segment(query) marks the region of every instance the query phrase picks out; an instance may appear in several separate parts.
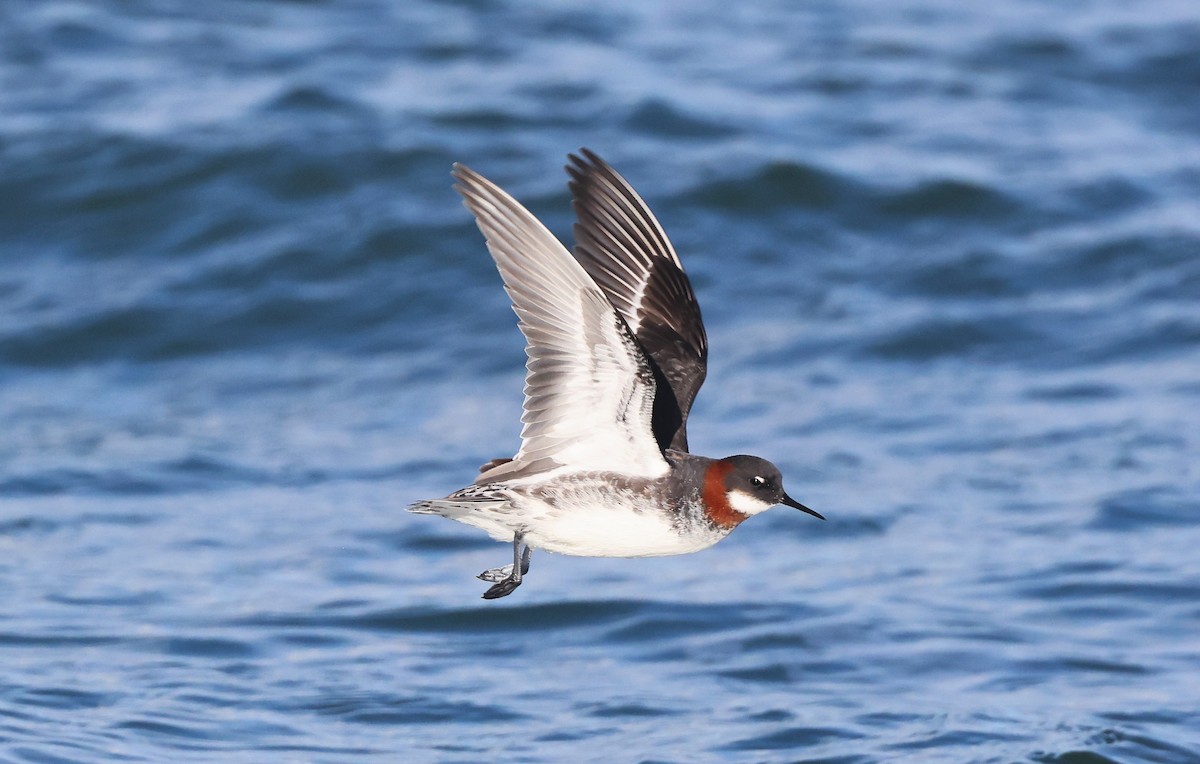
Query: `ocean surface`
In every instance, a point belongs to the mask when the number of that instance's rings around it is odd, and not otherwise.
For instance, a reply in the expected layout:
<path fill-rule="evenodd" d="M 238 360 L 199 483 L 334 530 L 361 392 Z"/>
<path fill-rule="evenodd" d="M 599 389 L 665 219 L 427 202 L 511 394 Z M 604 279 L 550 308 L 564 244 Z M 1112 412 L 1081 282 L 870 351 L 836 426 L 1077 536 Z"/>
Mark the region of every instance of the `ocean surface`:
<path fill-rule="evenodd" d="M 1200 762 L 1200 6 L 1194 0 L 966 3 L 948 0 L 563 4 L 538 0 L 47 2 L 0 3 L 0 762 L 1038 762 Z M 781 466 L 788 492 L 829 519 L 774 509 L 700 555 L 639 561 L 535 555 L 527 583 L 505 600 L 485 602 L 476 572 L 507 562 L 510 549 L 465 526 L 403 510 L 471 482 L 478 464 L 517 448 L 524 345 L 481 237 L 450 187 L 450 163 L 460 160 L 506 186 L 569 244 L 572 218 L 562 163 L 583 145 L 611 161 L 649 201 L 683 257 L 707 319 L 712 361 L 689 428 L 698 454 L 758 453 Z"/>

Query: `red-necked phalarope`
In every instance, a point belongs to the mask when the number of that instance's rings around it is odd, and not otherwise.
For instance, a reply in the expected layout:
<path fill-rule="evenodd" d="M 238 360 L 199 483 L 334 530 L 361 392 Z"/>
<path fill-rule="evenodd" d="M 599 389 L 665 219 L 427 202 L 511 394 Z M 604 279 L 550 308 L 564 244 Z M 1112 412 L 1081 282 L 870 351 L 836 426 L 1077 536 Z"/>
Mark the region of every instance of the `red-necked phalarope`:
<path fill-rule="evenodd" d="M 687 414 L 706 373 L 707 341 L 697 301 L 676 253 L 648 207 L 628 183 L 597 155 L 585 149 L 567 165 L 578 221 L 573 228 L 577 241 L 573 256 L 528 210 L 490 181 L 462 165 L 454 165 L 456 186 L 486 239 L 527 341 L 527 369 L 520 449 L 514 457 L 487 463 L 474 483 L 441 499 L 414 502 L 409 511 L 441 515 L 476 527 L 513 546 L 513 564 L 483 572 L 478 577 L 493 584 L 483 596 L 488 600 L 511 594 L 527 572 L 532 548 L 580 556 L 634 557 L 685 554 L 711 547 L 747 518 L 780 503 L 823 518 L 784 493 L 779 469 L 760 457 L 741 455 L 712 459 L 687 453 Z"/>

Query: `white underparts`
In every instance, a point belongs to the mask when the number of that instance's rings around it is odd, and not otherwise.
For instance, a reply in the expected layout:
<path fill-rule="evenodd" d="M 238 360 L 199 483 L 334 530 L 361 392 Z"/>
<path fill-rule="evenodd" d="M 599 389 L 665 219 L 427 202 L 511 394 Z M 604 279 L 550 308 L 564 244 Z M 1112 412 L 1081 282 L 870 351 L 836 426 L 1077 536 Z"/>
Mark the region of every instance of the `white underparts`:
<path fill-rule="evenodd" d="M 770 508 L 775 505 L 770 503 L 766 503 L 754 496 L 738 490 L 732 490 L 727 492 L 727 498 L 730 506 L 736 511 L 745 515 L 755 515 Z"/>

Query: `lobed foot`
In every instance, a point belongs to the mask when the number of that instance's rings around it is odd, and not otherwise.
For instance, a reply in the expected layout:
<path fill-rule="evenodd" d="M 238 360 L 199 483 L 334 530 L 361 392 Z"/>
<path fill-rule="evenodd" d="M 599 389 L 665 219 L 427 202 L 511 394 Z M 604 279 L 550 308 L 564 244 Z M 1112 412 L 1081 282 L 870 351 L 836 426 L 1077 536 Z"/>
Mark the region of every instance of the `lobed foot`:
<path fill-rule="evenodd" d="M 485 599 L 495 599 L 509 595 L 521 584 L 521 579 L 517 578 L 508 578 L 490 587 L 482 596 Z"/>
<path fill-rule="evenodd" d="M 485 570 L 476 577 L 482 580 L 491 583 L 496 583 L 511 577 L 514 565 L 510 564 L 502 567 Z"/>
<path fill-rule="evenodd" d="M 495 599 L 506 596 L 513 592 L 522 583 L 522 576 L 528 572 L 532 549 L 526 545 L 522 551 L 521 546 L 522 533 L 514 534 L 513 545 L 513 555 L 514 563 L 500 568 L 486 570 L 477 577 L 482 580 L 494 583 L 483 595 L 484 599 Z"/>
<path fill-rule="evenodd" d="M 511 577 L 514 565 L 511 564 L 500 567 L 486 570 L 476 576 L 481 580 L 491 583 L 496 583 Z M 521 575 L 529 573 L 531 555 L 532 549 L 526 545 L 521 556 Z"/>

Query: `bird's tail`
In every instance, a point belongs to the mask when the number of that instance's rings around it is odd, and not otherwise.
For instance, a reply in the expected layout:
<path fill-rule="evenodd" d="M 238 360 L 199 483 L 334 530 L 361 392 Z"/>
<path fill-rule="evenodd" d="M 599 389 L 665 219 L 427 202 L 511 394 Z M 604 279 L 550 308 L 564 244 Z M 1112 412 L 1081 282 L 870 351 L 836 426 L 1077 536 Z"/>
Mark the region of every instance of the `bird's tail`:
<path fill-rule="evenodd" d="M 407 507 L 407 511 L 419 514 L 433 514 L 453 519 L 457 519 L 475 512 L 483 508 L 502 504 L 506 501 L 494 499 L 485 499 L 445 498 L 447 499 L 424 500 L 415 502 Z"/>

